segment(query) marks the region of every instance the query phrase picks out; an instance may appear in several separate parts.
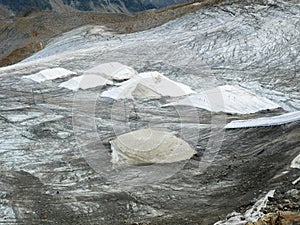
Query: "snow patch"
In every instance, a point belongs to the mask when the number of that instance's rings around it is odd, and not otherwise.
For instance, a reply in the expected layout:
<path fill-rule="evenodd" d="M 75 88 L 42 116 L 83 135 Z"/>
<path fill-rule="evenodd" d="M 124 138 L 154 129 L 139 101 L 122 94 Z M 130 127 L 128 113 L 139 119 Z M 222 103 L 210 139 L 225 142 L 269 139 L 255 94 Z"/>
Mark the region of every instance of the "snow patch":
<path fill-rule="evenodd" d="M 86 71 L 85 70 L 85 74 L 92 75 L 98 75 L 102 76 L 107 79 L 112 80 L 117 80 L 117 81 L 130 79 L 132 77 L 138 74 L 137 71 L 130 67 L 117 62 L 113 62 L 109 63 L 101 64 L 90 69 Z"/>
<path fill-rule="evenodd" d="M 53 80 L 58 78 L 62 78 L 71 75 L 76 74 L 76 73 L 69 70 L 63 69 L 65 68 L 61 68 L 57 67 L 59 68 L 46 69 L 34 74 L 26 76 L 24 76 L 21 78 L 29 79 L 39 83 L 49 80 Z"/>
<path fill-rule="evenodd" d="M 254 127 L 267 126 L 272 126 L 285 124 L 293 122 L 300 120 L 300 111 L 296 111 L 296 112 L 287 113 L 279 116 L 269 117 L 264 117 L 255 119 L 243 120 L 236 120 L 231 122 L 225 126 L 225 129 L 244 128 Z"/>
<path fill-rule="evenodd" d="M 244 88 L 237 86 L 226 85 L 211 89 L 195 95 L 189 96 L 182 100 L 164 105 L 163 107 L 172 106 L 180 106 L 178 105 L 186 106 L 190 106 L 205 109 L 209 111 L 216 112 L 222 112 L 236 114 L 248 114 L 253 113 L 264 110 L 280 108 L 281 107 L 277 104 L 264 97 L 259 96 L 256 94 Z"/>
<path fill-rule="evenodd" d="M 170 133 L 164 131 L 160 131 L 151 129 L 142 129 L 135 131 L 129 133 L 118 136 L 116 139 L 110 142 L 111 146 L 112 154 L 112 163 L 117 164 L 141 165 L 145 164 L 160 163 L 170 163 L 189 159 L 197 152 L 189 146 L 189 144 Z"/>
<path fill-rule="evenodd" d="M 68 89 L 74 91 L 76 91 L 80 89 L 86 90 L 87 89 L 96 87 L 100 86 L 111 85 L 113 84 L 113 82 L 100 76 L 96 75 L 80 75 L 82 76 L 75 77 L 67 81 L 60 84 L 59 87 L 67 88 Z"/>
<path fill-rule="evenodd" d="M 133 77 L 130 80 L 117 84 L 121 87 L 116 87 L 102 93 L 100 97 L 106 97 L 111 98 L 116 100 L 121 99 L 148 98 L 146 99 L 157 99 L 163 97 L 177 97 L 190 94 L 195 92 L 188 86 L 171 80 L 158 72 L 149 72 L 141 73 Z"/>

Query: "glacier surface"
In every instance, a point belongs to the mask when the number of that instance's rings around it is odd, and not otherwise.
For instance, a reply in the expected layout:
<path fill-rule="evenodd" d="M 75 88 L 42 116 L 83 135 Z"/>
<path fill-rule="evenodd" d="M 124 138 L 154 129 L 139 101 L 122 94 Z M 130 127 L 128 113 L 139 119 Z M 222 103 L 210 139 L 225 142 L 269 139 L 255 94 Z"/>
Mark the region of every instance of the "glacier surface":
<path fill-rule="evenodd" d="M 272 5 L 265 1 L 237 1 L 212 7 L 208 6 L 161 26 L 146 31 L 127 34 L 88 34 L 93 25 L 76 29 L 55 39 L 41 51 L 20 63 L 0 69 L 0 189 L 8 194 L 1 195 L 1 215 L 23 224 L 55 223 L 60 224 L 95 224 L 112 225 L 125 223 L 184 224 L 194 224 L 211 225 L 239 207 L 248 205 L 260 197 L 260 190 L 267 191 L 266 183 L 279 189 L 283 182 L 297 180 L 300 171 L 289 167 L 293 157 L 299 155 L 300 140 L 299 120 L 281 126 L 247 129 L 223 129 L 226 123 L 218 119 L 237 120 L 278 115 L 278 111 L 260 112 L 250 115 L 233 115 L 212 113 L 190 107 L 160 107 L 168 102 L 164 98 L 156 100 L 114 101 L 107 98 L 99 98 L 100 94 L 110 89 L 106 86 L 100 89 L 89 89 L 72 92 L 58 86 L 67 78 L 38 83 L 25 81 L 22 76 L 33 74 L 46 68 L 61 67 L 82 75 L 87 70 L 103 63 L 118 62 L 130 66 L 141 73 L 149 71 L 158 71 L 169 79 L 186 85 L 198 93 L 220 86 L 228 85 L 241 86 L 276 103 L 288 112 L 300 111 L 299 64 L 300 25 L 299 20 L 300 8 L 296 1 L 277 1 Z M 190 159 L 168 164 L 135 166 L 114 171 L 112 167 L 110 141 L 125 133 L 150 127 L 163 128 L 188 143 L 198 154 Z M 290 175 L 272 179 L 277 174 L 281 174 L 282 170 L 288 170 Z M 47 215 L 48 219 L 41 220 L 41 215 Z M 143 86 L 137 90 L 144 90 Z"/>

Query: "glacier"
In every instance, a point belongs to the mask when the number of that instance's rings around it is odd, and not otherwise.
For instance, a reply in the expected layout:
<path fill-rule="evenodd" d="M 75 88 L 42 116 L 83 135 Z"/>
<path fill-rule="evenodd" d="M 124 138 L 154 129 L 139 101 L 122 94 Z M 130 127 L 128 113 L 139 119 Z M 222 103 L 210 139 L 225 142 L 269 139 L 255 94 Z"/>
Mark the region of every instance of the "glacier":
<path fill-rule="evenodd" d="M 156 28 L 130 34 L 100 33 L 88 34 L 94 25 L 85 26 L 66 33 L 52 40 L 44 49 L 20 63 L 0 69 L 0 188 L 3 193 L 0 200 L 1 210 L 0 215 L 13 223 L 28 224 L 54 223 L 61 224 L 94 224 L 107 225 L 143 223 L 164 224 L 192 224 L 211 225 L 235 210 L 251 205 L 272 187 L 276 189 L 275 196 L 282 191 L 282 184 L 287 185 L 298 179 L 300 170 L 289 167 L 292 160 L 299 155 L 300 135 L 298 121 L 275 126 L 247 129 L 224 129 L 228 121 L 243 120 L 265 117 L 270 118 L 282 114 L 300 111 L 299 72 L 300 59 L 298 50 L 300 41 L 299 17 L 300 9 L 296 1 L 277 0 L 272 6 L 268 2 L 246 1 L 220 4 L 215 7 L 207 6 Z M 252 114 L 231 114 L 211 112 L 193 107 L 161 107 L 179 99 L 159 98 L 154 92 L 150 92 L 155 98 L 145 100 L 137 98 L 129 101 L 101 97 L 102 93 L 122 86 L 106 86 L 75 91 L 60 87 L 69 77 L 43 82 L 31 82 L 21 77 L 49 68 L 59 67 L 76 72 L 80 77 L 88 70 L 102 63 L 118 62 L 131 67 L 140 73 L 156 71 L 173 81 L 187 86 L 197 94 L 220 86 L 229 85 L 242 87 L 279 105 L 282 109 L 260 111 Z M 198 153 L 189 159 L 170 163 L 157 163 L 149 165 L 133 165 L 113 167 L 110 142 L 118 136 L 150 127 L 154 129 L 162 129 L 186 142 Z M 138 90 L 137 95 L 149 90 L 142 86 Z M 288 171 L 275 179 L 283 171 Z"/>

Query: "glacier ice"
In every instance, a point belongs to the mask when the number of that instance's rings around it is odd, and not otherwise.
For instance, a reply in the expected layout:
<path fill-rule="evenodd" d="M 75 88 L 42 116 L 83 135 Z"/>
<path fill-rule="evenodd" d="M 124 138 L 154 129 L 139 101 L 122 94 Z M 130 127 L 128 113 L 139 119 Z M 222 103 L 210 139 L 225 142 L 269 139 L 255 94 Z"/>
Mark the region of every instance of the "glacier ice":
<path fill-rule="evenodd" d="M 280 108 L 279 105 L 264 97 L 259 96 L 256 94 L 246 89 L 239 86 L 226 85 L 205 91 L 195 95 L 189 96 L 181 100 L 164 105 L 163 107 L 172 106 L 190 106 L 205 109 L 209 111 L 216 112 L 222 112 L 236 114 L 247 114 L 269 109 L 273 109 Z"/>
<path fill-rule="evenodd" d="M 1 201 L 0 210 L 0 224 L 16 224 L 17 221 L 15 213 L 13 208 L 6 199 Z M 6 195 L 6 193 L 4 192 L 0 192 L 0 196 L 2 195 Z"/>
<path fill-rule="evenodd" d="M 113 219 L 112 223 L 122 223 L 125 215 L 129 222 L 146 221 L 156 223 L 160 218 L 147 217 L 148 214 L 132 213 L 131 207 L 124 215 L 124 210 L 129 201 L 136 201 L 154 207 L 162 204 L 169 210 L 164 210 L 163 220 L 169 223 L 176 221 L 180 224 L 186 222 L 204 224 L 213 224 L 221 215 L 252 202 L 259 190 L 266 191 L 256 182 L 258 178 L 277 188 L 282 178 L 273 180 L 274 175 L 281 172 L 281 168 L 267 169 L 272 165 L 279 164 L 288 166 L 298 153 L 299 135 L 296 125 L 278 126 L 266 135 L 265 129 L 242 129 L 226 132 L 223 139 L 216 138 L 210 127 L 212 117 L 204 113 L 197 121 L 187 115 L 183 122 L 172 108 L 162 109 L 158 107 L 162 101 L 144 102 L 124 108 L 115 119 L 111 117 L 111 108 L 116 103 L 98 98 L 95 111 L 95 128 L 100 139 L 94 139 L 95 134 L 86 129 L 73 135 L 71 117 L 74 95 L 65 89 L 58 89 L 56 82 L 49 82 L 46 86 L 20 79 L 21 76 L 33 74 L 46 68 L 61 67 L 74 71 L 84 71 L 103 62 L 118 62 L 131 66 L 140 72 L 151 71 L 159 71 L 170 79 L 190 86 L 197 93 L 225 84 L 240 85 L 281 105 L 287 112 L 300 110 L 299 75 L 299 9 L 294 3 L 276 1 L 278 7 L 240 2 L 236 4 L 223 4 L 218 7 L 208 7 L 147 31 L 127 34 L 115 34 L 115 38 L 105 35 L 87 35 L 87 29 L 63 37 L 21 63 L 5 68 L 0 68 L 1 87 L 0 100 L 1 114 L 23 115 L 35 111 L 46 113 L 42 116 L 13 124 L 4 119 L 0 119 L 1 129 L 0 135 L 3 141 L 0 145 L 3 171 L 0 185 L 13 184 L 6 188 L 13 194 L 3 198 L 12 203 L 16 212 L 32 209 L 32 203 L 24 200 L 37 199 L 59 207 L 52 208 L 52 222 L 60 223 L 62 213 L 70 218 L 78 218 L 78 223 L 86 223 L 86 211 L 95 223 Z M 182 127 L 181 137 L 201 152 L 210 144 L 210 140 L 224 143 L 211 168 L 203 173 L 196 160 L 176 162 L 177 163 L 131 166 L 112 172 L 110 148 L 106 143 L 116 137 L 114 128 L 118 127 L 120 133 L 130 130 L 146 127 L 148 122 L 153 126 L 167 128 L 178 135 Z M 69 200 L 60 195 L 72 196 L 79 203 L 77 212 L 69 211 Z M 41 88 L 45 99 L 44 103 L 41 94 L 37 96 L 37 104 L 32 105 L 32 88 Z M 99 91 L 84 91 L 80 97 L 90 103 L 92 94 L 98 95 Z M 93 121 L 94 117 L 88 118 L 85 113 L 74 115 L 80 117 L 78 123 L 82 128 L 91 128 L 80 124 L 86 120 Z M 18 185 L 23 181 L 27 181 L 31 173 L 34 181 L 25 191 Z M 63 140 L 64 134 L 46 132 L 43 138 L 39 137 L 46 127 L 51 131 L 65 132 L 72 135 Z M 82 151 L 76 138 L 86 138 L 87 147 Z M 88 199 L 92 204 L 101 201 L 100 208 L 89 208 L 84 204 Z M 44 194 L 45 184 L 50 193 L 59 190 L 61 194 L 51 196 Z M 30 224 L 28 215 L 18 215 L 18 220 Z M 291 143 L 284 140 L 291 134 L 295 137 Z M 223 197 L 215 204 L 206 204 L 219 198 L 221 192 Z M 196 132 L 200 122 L 207 127 Z M 228 175 L 215 177 L 220 171 L 228 173 Z M 24 177 L 17 171 L 25 171 L 30 173 Z M 238 169 L 232 169 L 232 156 Z M 266 154 L 257 154 L 266 148 L 266 143 L 268 147 Z M 123 104 L 118 104 L 112 110 L 118 110 Z M 249 173 L 259 167 L 260 173 Z M 42 209 L 44 205 L 37 202 L 36 206 Z M 138 90 L 146 89 L 143 85 L 139 85 Z M 297 177 L 286 176 L 286 178 L 296 180 Z M 132 117 L 136 108 L 137 119 Z M 239 191 L 232 194 L 232 187 Z M 102 170 L 93 170 L 104 165 Z M 245 163 L 245 156 L 251 161 Z M 183 113 L 190 110 L 183 108 Z M 284 151 L 290 154 L 280 154 Z M 206 213 L 213 210 L 213 214 Z"/>

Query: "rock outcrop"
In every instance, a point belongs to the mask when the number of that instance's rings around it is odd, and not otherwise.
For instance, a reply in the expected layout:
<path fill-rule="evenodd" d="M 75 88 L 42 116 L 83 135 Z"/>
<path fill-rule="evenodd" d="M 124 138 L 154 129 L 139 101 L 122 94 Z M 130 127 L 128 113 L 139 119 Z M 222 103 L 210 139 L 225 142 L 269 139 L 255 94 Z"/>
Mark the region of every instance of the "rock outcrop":
<path fill-rule="evenodd" d="M 300 223 L 300 214 L 298 213 L 293 212 L 289 211 L 282 211 L 275 213 L 271 213 L 267 214 L 256 222 L 250 222 L 245 225 L 299 225 Z"/>

